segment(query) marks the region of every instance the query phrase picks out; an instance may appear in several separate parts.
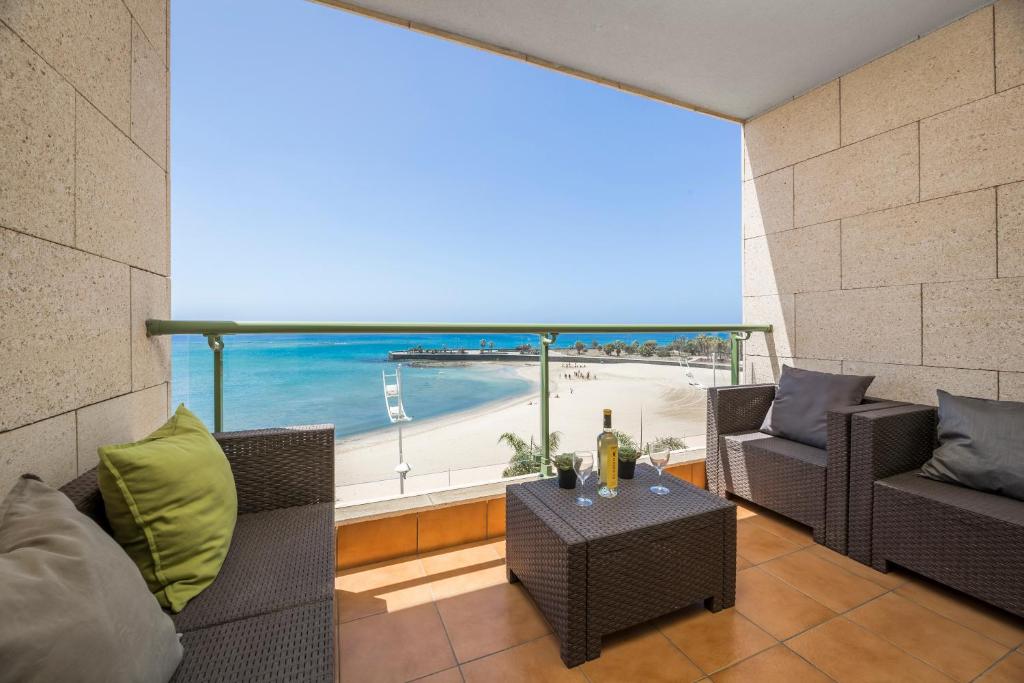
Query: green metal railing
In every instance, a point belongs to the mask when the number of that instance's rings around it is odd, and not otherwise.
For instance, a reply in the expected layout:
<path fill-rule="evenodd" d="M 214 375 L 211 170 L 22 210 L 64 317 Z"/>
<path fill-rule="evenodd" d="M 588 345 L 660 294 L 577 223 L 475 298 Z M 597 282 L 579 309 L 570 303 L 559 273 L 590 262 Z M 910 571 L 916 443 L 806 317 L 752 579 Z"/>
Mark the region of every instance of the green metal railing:
<path fill-rule="evenodd" d="M 456 334 L 535 334 L 539 337 L 540 359 L 540 429 L 544 476 L 550 476 L 551 470 L 549 447 L 549 346 L 555 342 L 559 334 L 612 333 L 728 333 L 730 342 L 731 384 L 738 384 L 742 344 L 754 332 L 772 332 L 772 326 L 767 324 L 683 325 L 634 324 L 553 324 L 484 323 L 275 322 L 198 321 L 148 319 L 146 325 L 149 336 L 184 334 L 204 335 L 213 353 L 214 417 L 215 431 L 223 431 L 223 368 L 224 336 L 236 334 L 337 334 L 352 333 L 381 334 L 385 333 Z"/>

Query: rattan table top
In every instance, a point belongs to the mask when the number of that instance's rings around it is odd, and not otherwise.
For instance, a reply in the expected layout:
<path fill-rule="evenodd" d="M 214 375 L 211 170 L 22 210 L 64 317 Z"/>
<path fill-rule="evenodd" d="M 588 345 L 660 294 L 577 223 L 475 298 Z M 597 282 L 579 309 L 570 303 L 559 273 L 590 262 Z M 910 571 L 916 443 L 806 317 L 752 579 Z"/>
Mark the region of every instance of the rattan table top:
<path fill-rule="evenodd" d="M 572 490 L 559 488 L 555 477 L 521 484 L 531 494 L 588 541 L 615 536 L 687 518 L 734 509 L 734 504 L 711 493 L 666 473 L 659 478 L 655 469 L 649 465 L 637 464 L 635 479 L 620 479 L 616 498 L 603 498 L 597 494 L 598 478 L 593 474 L 582 488 L 579 484 Z M 648 489 L 659 481 L 671 491 L 666 495 L 656 495 Z M 585 495 L 594 501 L 591 507 L 581 507 L 574 502 L 579 495 Z"/>

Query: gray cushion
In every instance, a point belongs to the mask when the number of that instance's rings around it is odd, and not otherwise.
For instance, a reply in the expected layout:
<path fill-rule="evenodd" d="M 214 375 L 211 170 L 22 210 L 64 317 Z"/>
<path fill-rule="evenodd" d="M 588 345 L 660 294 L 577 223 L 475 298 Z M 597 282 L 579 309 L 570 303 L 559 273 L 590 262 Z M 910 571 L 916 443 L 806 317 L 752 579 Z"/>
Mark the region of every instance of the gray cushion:
<path fill-rule="evenodd" d="M 825 448 L 827 443 L 827 411 L 860 404 L 874 376 L 840 375 L 799 369 L 784 365 L 774 399 L 761 427 L 763 433 L 786 438 L 818 448 Z"/>
<path fill-rule="evenodd" d="M 933 456 L 921 469 L 921 475 L 935 480 L 963 485 L 973 489 L 1004 495 L 1024 501 L 1024 403 L 955 396 L 938 390 L 939 407 L 938 411 L 939 421 L 938 427 L 939 447 L 933 452 Z"/>
<path fill-rule="evenodd" d="M 823 468 L 827 467 L 827 453 L 825 449 L 816 448 L 796 441 L 770 436 L 760 432 L 745 432 L 723 436 L 727 445 L 731 444 L 739 448 L 741 452 L 746 453 L 753 448 Z M 734 447 L 730 452 L 736 451 Z"/>
<path fill-rule="evenodd" d="M 192 599 L 183 611 L 172 617 L 178 630 L 184 633 L 200 628 L 331 598 L 333 591 L 334 559 L 333 555 L 334 503 L 322 503 L 317 505 L 298 506 L 239 515 L 227 557 L 214 582 L 199 595 Z"/>
<path fill-rule="evenodd" d="M 0 682 L 16 681 L 137 682 L 166 682 L 171 678 L 182 656 L 182 648 L 171 619 L 162 611 L 133 562 L 119 545 L 91 520 L 76 510 L 67 496 L 35 479 L 23 477 L 16 483 L 0 507 Z"/>

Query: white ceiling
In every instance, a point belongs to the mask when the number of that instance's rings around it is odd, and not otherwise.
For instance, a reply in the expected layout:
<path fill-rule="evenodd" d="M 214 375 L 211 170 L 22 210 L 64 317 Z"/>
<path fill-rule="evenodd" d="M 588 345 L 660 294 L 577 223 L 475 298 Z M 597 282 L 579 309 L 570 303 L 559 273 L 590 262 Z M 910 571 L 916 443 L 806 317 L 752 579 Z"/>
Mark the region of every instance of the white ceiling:
<path fill-rule="evenodd" d="M 747 119 L 936 29 L 989 2 L 980 0 L 322 0 L 321 2 L 384 15 L 545 60 L 733 118 Z"/>

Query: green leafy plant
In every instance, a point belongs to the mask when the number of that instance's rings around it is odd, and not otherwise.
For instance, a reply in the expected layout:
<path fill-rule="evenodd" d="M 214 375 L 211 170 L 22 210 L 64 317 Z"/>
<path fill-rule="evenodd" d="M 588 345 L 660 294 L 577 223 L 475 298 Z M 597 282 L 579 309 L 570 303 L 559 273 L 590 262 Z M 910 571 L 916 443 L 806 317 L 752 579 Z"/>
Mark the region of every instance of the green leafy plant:
<path fill-rule="evenodd" d="M 563 453 L 551 458 L 552 462 L 557 470 L 564 471 L 573 470 L 574 466 L 574 459 L 572 453 Z"/>
<path fill-rule="evenodd" d="M 623 461 L 630 462 L 635 462 L 642 454 L 640 449 L 633 437 L 619 430 L 612 430 L 618 442 L 618 458 Z"/>
<path fill-rule="evenodd" d="M 529 443 L 516 433 L 506 432 L 499 437 L 498 442 L 507 444 L 513 451 L 509 464 L 503 471 L 503 477 L 511 477 L 540 472 L 543 455 L 540 445 L 536 443 L 531 436 Z M 549 452 L 554 452 L 558 450 L 560 443 L 560 432 L 551 432 L 549 436 Z"/>

